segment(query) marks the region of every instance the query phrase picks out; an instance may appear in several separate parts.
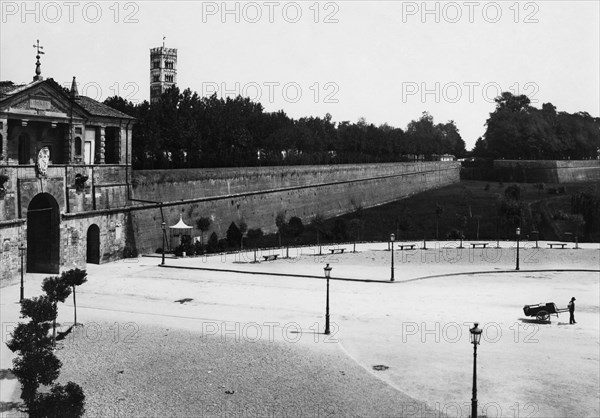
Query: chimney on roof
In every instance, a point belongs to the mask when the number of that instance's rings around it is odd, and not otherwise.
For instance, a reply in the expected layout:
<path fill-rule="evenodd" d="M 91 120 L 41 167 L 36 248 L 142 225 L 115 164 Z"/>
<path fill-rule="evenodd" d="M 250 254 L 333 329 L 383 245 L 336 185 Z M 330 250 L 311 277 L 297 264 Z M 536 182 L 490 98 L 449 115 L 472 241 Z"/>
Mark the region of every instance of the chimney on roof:
<path fill-rule="evenodd" d="M 71 99 L 76 100 L 79 98 L 77 86 L 76 78 L 74 75 L 73 78 L 70 93 Z"/>

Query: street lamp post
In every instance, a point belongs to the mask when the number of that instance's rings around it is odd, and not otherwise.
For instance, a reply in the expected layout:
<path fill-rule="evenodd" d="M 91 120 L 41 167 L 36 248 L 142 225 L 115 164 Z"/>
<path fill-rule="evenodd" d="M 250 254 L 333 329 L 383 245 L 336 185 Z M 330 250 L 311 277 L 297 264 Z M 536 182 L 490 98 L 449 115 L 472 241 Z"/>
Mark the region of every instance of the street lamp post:
<path fill-rule="evenodd" d="M 516 242 L 517 246 L 516 251 L 516 269 L 517 271 L 520 270 L 519 263 L 519 245 L 520 233 L 521 231 L 519 227 L 517 227 L 516 230 Z"/>
<path fill-rule="evenodd" d="M 478 323 L 474 323 L 474 327 L 470 329 L 471 337 L 471 342 L 474 347 L 474 352 L 473 375 L 473 389 L 471 411 L 471 418 L 477 418 L 477 397 L 476 374 L 477 350 L 477 346 L 480 342 L 482 331 L 483 330 L 478 328 Z"/>
<path fill-rule="evenodd" d="M 324 269 L 324 271 L 327 283 L 326 289 L 326 306 L 325 325 L 325 329 L 324 334 L 329 336 L 330 332 L 330 326 L 329 305 L 329 281 L 332 268 L 328 263 Z"/>
<path fill-rule="evenodd" d="M 392 233 L 391 235 L 390 233 L 391 251 L 391 277 L 390 281 L 394 282 L 394 247 L 393 247 L 395 239 L 395 235 Z"/>
<path fill-rule="evenodd" d="M 21 272 L 20 293 L 20 301 L 18 302 L 22 302 L 24 298 L 24 253 L 26 249 L 25 245 L 22 242 L 18 248 L 20 252 L 21 264 Z"/>
<path fill-rule="evenodd" d="M 166 223 L 163 221 L 161 225 L 162 233 L 162 258 L 161 265 L 165 265 L 165 253 L 166 249 L 165 247 Z"/>

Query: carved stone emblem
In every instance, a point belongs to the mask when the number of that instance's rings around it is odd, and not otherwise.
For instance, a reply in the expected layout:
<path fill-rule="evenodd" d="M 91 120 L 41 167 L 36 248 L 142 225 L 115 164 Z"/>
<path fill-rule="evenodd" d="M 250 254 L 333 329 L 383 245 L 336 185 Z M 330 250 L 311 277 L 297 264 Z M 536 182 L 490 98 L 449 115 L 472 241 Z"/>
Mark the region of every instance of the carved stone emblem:
<path fill-rule="evenodd" d="M 50 151 L 48 147 L 44 147 L 39 151 L 37 159 L 37 166 L 38 174 L 43 177 L 47 176 L 47 171 L 49 163 L 50 157 Z"/>

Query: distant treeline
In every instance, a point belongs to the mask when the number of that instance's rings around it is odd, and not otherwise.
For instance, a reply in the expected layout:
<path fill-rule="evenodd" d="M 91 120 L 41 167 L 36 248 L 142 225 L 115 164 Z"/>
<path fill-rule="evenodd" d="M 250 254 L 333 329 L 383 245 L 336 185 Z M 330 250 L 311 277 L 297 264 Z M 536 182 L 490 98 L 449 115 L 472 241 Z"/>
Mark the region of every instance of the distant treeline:
<path fill-rule="evenodd" d="M 541 110 L 530 106 L 530 100 L 525 95 L 515 96 L 510 93 L 506 92 L 496 99 L 496 108 L 487 121 L 487 129 L 484 137 L 477 140 L 472 153 L 472 157 L 495 159 L 543 159 L 547 160 L 560 159 L 595 159 L 600 145 L 600 118 L 591 116 L 585 112 L 570 114 L 566 112 L 557 112 L 555 106 L 550 103 L 544 103 Z"/>
<path fill-rule="evenodd" d="M 453 121 L 435 124 L 432 116 L 424 112 L 420 118 L 409 123 L 406 130 L 385 125 L 375 126 L 362 119 L 355 123 L 344 121 L 339 123 L 333 122 L 330 114 L 321 117 L 306 117 L 296 120 L 289 117 L 282 111 L 274 112 L 265 112 L 261 104 L 239 96 L 235 98 L 202 97 L 188 89 L 181 92 L 175 87 L 163 93 L 160 101 L 152 106 L 146 101 L 136 105 L 117 96 L 106 99 L 104 103 L 136 118 L 133 130 L 133 166 L 137 169 L 262 166 L 285 165 L 367 163 L 409 161 L 419 157 L 427 159 L 436 154 L 451 154 L 459 158 L 466 154 L 465 145 Z"/>

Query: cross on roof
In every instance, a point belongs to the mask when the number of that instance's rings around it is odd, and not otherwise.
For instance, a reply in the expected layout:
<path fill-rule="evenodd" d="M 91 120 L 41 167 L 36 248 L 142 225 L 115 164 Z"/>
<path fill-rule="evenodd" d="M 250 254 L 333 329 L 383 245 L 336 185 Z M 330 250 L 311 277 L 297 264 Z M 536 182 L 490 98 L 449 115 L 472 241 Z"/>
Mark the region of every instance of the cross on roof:
<path fill-rule="evenodd" d="M 44 54 L 44 52 L 40 50 L 44 47 L 39 45 L 39 38 L 36 45 L 32 46 L 37 49 L 37 53 L 36 58 L 37 59 L 36 63 L 36 67 L 35 74 L 36 74 L 33 79 L 35 81 L 44 80 L 41 76 L 41 71 L 40 54 Z"/>
<path fill-rule="evenodd" d="M 43 49 L 43 46 L 40 46 L 39 41 L 40 40 L 36 40 L 37 44 L 32 46 L 35 48 L 37 48 L 37 53 L 38 55 L 43 54 L 44 54 L 44 52 L 40 50 Z"/>

